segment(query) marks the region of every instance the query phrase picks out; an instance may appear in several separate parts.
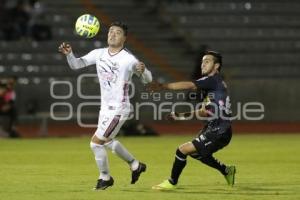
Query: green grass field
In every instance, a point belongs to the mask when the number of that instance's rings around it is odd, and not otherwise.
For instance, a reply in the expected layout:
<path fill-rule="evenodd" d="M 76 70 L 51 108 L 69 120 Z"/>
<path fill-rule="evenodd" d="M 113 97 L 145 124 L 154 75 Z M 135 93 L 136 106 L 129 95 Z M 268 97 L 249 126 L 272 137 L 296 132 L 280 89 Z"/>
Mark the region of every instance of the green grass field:
<path fill-rule="evenodd" d="M 300 199 L 300 135 L 280 135 L 234 135 L 231 144 L 214 155 L 227 164 L 235 164 L 237 168 L 236 185 L 232 188 L 226 185 L 224 178 L 216 171 L 189 157 L 188 163 L 181 177 L 178 190 L 166 192 L 152 190 L 151 186 L 159 183 L 168 177 L 176 148 L 180 144 L 191 139 L 192 136 L 135 137 L 122 137 L 118 138 L 134 155 L 148 165 L 147 173 L 143 174 L 138 182 L 134 185 L 129 184 L 130 180 L 130 172 L 128 166 L 115 155 L 109 154 L 111 173 L 115 180 L 115 186 L 104 191 L 92 191 L 98 176 L 96 165 L 91 151 L 89 147 L 89 138 L 85 137 L 81 138 L 26 139 L 15 140 L 5 139 L 0 139 L 0 200 L 7 200 L 68 200 L 136 200 L 174 200 L 179 199 L 183 200 L 204 199 L 217 200 L 235 199 L 242 200 L 251 199 L 278 200 Z"/>

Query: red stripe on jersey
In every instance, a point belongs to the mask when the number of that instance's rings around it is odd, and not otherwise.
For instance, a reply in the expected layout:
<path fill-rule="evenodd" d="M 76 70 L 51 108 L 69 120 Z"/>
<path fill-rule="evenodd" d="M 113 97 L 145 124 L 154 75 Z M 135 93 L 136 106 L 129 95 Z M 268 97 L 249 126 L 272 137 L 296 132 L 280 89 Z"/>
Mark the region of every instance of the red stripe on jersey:
<path fill-rule="evenodd" d="M 122 102 L 125 102 L 127 97 L 128 97 L 129 84 L 127 83 L 125 83 L 123 87 L 123 95 Z"/>
<path fill-rule="evenodd" d="M 106 130 L 104 134 L 104 137 L 108 138 L 114 130 L 118 124 L 120 119 L 121 115 L 116 115 L 113 119 L 110 124 Z"/>

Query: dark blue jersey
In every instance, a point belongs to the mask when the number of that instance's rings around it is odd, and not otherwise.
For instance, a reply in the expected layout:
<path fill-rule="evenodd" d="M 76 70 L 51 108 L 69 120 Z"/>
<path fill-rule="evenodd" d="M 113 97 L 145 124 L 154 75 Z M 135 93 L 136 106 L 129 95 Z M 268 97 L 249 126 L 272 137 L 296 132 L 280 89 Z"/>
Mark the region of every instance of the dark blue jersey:
<path fill-rule="evenodd" d="M 206 76 L 199 79 L 195 81 L 194 82 L 197 87 L 197 89 L 201 90 L 203 95 L 203 99 L 201 99 L 201 102 L 203 102 L 205 108 L 209 114 L 207 118 L 207 122 L 210 124 L 218 124 L 222 122 L 230 122 L 231 113 L 231 109 L 230 98 L 227 92 L 227 87 L 220 74 L 216 74 L 212 76 Z"/>

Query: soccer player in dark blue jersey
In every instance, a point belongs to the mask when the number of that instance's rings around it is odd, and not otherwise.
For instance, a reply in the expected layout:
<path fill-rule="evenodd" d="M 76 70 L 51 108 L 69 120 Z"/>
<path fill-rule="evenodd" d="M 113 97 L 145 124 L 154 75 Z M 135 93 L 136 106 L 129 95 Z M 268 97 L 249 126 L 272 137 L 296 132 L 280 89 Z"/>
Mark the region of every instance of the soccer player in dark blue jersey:
<path fill-rule="evenodd" d="M 220 53 L 213 51 L 207 51 L 203 57 L 202 62 L 201 69 L 203 77 L 195 81 L 177 82 L 164 84 L 152 82 L 148 87 L 151 91 L 166 90 L 182 90 L 186 89 L 201 90 L 204 97 L 200 109 L 186 113 L 177 113 L 173 112 L 167 117 L 172 120 L 184 120 L 192 115 L 205 119 L 205 125 L 198 136 L 191 141 L 180 145 L 176 151 L 175 160 L 172 169 L 170 178 L 157 185 L 156 185 L 151 188 L 156 189 L 164 190 L 171 189 L 175 189 L 180 175 L 186 164 L 187 155 L 219 171 L 225 178 L 228 185 L 233 186 L 234 184 L 236 170 L 235 166 L 228 166 L 220 162 L 212 156 L 213 154 L 224 147 L 229 144 L 232 136 L 231 119 L 230 99 L 227 93 L 227 87 L 219 72 L 220 72 L 222 65 L 222 57 Z"/>

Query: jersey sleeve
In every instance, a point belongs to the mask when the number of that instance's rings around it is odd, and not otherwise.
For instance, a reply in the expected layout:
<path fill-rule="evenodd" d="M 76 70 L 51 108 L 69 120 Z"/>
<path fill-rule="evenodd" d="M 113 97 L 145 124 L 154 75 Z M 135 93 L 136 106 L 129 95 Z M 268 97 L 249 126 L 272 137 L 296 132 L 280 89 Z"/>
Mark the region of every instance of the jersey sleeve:
<path fill-rule="evenodd" d="M 96 64 L 97 55 L 98 57 L 101 53 L 101 49 L 96 49 L 94 50 L 93 50 L 87 54 L 83 56 L 80 58 L 85 64 L 87 66 Z"/>
<path fill-rule="evenodd" d="M 203 77 L 197 80 L 193 81 L 197 88 L 197 89 L 206 90 L 215 89 L 216 85 L 216 80 L 211 76 L 206 76 L 204 77 Z"/>
<path fill-rule="evenodd" d="M 133 59 L 131 67 L 131 71 L 139 77 L 142 83 L 146 84 L 152 82 L 152 74 L 147 68 L 146 66 L 145 69 L 143 73 L 142 74 L 136 71 L 136 67 L 135 67 L 139 61 L 134 57 L 133 58 Z"/>
<path fill-rule="evenodd" d="M 134 74 L 138 75 L 136 71 L 135 67 L 139 61 L 133 56 L 130 58 L 132 58 L 130 64 L 130 72 L 131 70 Z"/>

